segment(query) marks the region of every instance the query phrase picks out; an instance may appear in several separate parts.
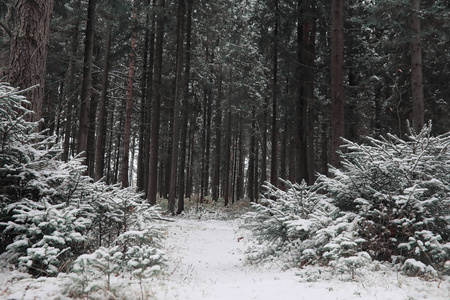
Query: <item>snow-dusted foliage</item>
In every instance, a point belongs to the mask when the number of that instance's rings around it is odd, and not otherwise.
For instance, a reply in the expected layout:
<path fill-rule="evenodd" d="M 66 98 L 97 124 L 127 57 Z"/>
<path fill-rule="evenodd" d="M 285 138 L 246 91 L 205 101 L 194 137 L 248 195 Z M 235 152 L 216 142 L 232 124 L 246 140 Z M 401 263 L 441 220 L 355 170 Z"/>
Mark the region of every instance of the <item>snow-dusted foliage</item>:
<path fill-rule="evenodd" d="M 283 253 L 288 253 L 288 260 L 297 265 L 302 265 L 318 263 L 329 263 L 334 266 L 340 271 L 345 271 L 371 260 L 367 253 L 361 253 L 358 246 L 363 241 L 353 232 L 358 219 L 358 215 L 351 213 L 344 213 L 337 208 L 326 195 L 319 192 L 320 185 L 307 186 L 305 182 L 294 184 L 287 181 L 283 184 L 289 188 L 285 190 L 279 189 L 268 183 L 264 186 L 266 192 L 261 197 L 260 204 L 253 203 L 253 211 L 246 214 L 244 218 L 249 225 L 258 242 L 264 246 L 253 254 L 254 258 L 264 258 L 271 255 L 279 256 Z"/>
<path fill-rule="evenodd" d="M 411 132 L 406 141 L 391 135 L 381 139 L 368 138 L 370 144 L 362 145 L 345 140 L 346 152 L 342 154 L 342 169 L 331 168 L 332 177 L 321 176 L 313 186 L 285 183 L 286 189 L 282 190 L 270 185 L 266 185 L 267 192 L 261 196 L 261 203 L 253 205 L 254 211 L 244 216 L 259 242 L 266 245 L 263 249 L 262 255 L 288 253 L 293 261 L 301 265 L 308 263 L 326 263 L 341 271 L 351 271 L 373 260 L 390 261 L 403 264 L 402 270 L 409 274 L 436 274 L 436 272 L 448 272 L 445 266 L 450 259 L 450 148 L 450 133 L 435 137 L 431 136 L 431 124 L 427 124 L 419 134 Z"/>
<path fill-rule="evenodd" d="M 335 205 L 342 210 L 356 212 L 361 218 L 357 230 L 361 237 L 367 241 L 362 246 L 374 259 L 391 260 L 393 256 L 402 261 L 411 258 L 441 270 L 446 260 L 450 260 L 450 168 L 450 133 L 435 137 L 431 136 L 431 122 L 419 133 L 410 132 L 406 141 L 392 135 L 380 139 L 368 138 L 369 144 L 364 146 L 345 140 L 346 153 L 342 155 L 342 169 L 332 169 L 333 178 L 322 177 L 321 181 Z"/>
<path fill-rule="evenodd" d="M 83 175 L 85 171 L 81 158 L 75 157 L 66 162 L 59 160 L 59 156 L 62 150 L 55 137 L 47 137 L 44 132 L 39 132 L 37 122 L 27 122 L 27 115 L 31 113 L 22 106 L 26 101 L 17 90 L 4 83 L 0 83 L 0 209 L 0 257 L 2 261 L 16 265 L 35 275 L 55 275 L 62 271 L 70 270 L 73 261 L 82 254 L 93 252 L 100 247 L 117 247 L 123 256 L 135 257 L 126 253 L 132 248 L 135 254 L 141 251 L 154 255 L 158 252 L 158 257 L 147 263 L 157 265 L 163 260 L 160 254 L 160 242 L 163 237 L 161 230 L 154 220 L 160 217 L 158 208 L 151 206 L 130 188 L 123 189 L 117 185 L 109 186 L 102 182 L 95 182 L 87 176 Z M 142 269 L 142 263 L 135 265 Z M 143 247 L 140 251 L 134 247 Z"/>

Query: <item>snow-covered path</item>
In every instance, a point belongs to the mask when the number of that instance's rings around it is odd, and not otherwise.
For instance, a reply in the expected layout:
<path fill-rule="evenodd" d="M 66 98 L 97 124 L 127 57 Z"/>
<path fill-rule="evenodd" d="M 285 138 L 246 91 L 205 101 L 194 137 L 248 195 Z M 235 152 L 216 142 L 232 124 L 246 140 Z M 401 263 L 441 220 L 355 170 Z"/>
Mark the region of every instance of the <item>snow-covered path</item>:
<path fill-rule="evenodd" d="M 383 265 L 379 265 L 379 270 L 358 269 L 354 280 L 347 274 L 334 275 L 328 268 L 311 267 L 283 271 L 277 264 L 277 260 L 270 263 L 251 265 L 246 262 L 246 251 L 251 244 L 251 232 L 241 228 L 241 220 L 206 220 L 175 218 L 174 222 L 166 223 L 167 231 L 165 246 L 168 258 L 167 265 L 160 276 L 144 279 L 142 285 L 127 274 L 112 277 L 112 287 L 115 296 L 109 299 L 132 300 L 146 299 L 165 300 L 329 300 L 362 300 L 417 300 L 421 299 L 442 300 L 450 300 L 450 279 L 429 282 L 419 278 L 410 278 L 395 272 Z M 42 278 L 33 279 L 30 275 L 6 269 L 0 269 L 0 300 L 41 300 L 56 299 L 60 300 L 75 299 L 63 294 L 64 285 L 67 281 L 67 275 L 62 274 L 56 278 Z M 89 299 L 106 299 L 107 293 L 89 293 Z"/>
<path fill-rule="evenodd" d="M 240 221 L 203 220 L 175 219 L 174 223 L 168 224 L 166 246 L 169 258 L 168 266 L 166 275 L 154 282 L 151 289 L 154 297 L 159 300 L 167 299 L 194 300 L 206 299 L 211 300 L 242 300 L 253 299 L 264 300 L 337 299 L 450 299 L 449 286 L 448 282 L 441 283 L 435 282 L 425 282 L 417 278 L 407 278 L 394 273 L 376 272 L 370 272 L 362 273 L 363 278 L 355 281 L 345 280 L 341 277 L 320 279 L 315 282 L 301 281 L 297 274 L 299 270 L 291 270 L 283 271 L 275 265 L 270 266 L 266 265 L 256 266 L 245 263 L 245 255 L 251 235 L 248 231 L 240 228 Z M 312 273 L 318 270 L 312 268 Z"/>

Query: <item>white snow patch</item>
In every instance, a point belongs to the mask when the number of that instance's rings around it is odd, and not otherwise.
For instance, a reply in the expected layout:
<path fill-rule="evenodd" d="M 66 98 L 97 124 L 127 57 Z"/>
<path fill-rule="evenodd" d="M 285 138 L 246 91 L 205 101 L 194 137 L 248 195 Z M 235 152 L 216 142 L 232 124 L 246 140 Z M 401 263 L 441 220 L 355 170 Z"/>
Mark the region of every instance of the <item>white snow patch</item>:
<path fill-rule="evenodd" d="M 142 283 L 145 299 L 169 300 L 237 300 L 312 299 L 316 300 L 335 299 L 395 300 L 400 299 L 450 299 L 450 280 L 447 278 L 441 281 L 427 281 L 402 275 L 381 264 L 374 263 L 376 269 L 356 268 L 353 281 L 352 274 L 336 274 L 331 267 L 309 267 L 285 270 L 274 261 L 269 264 L 249 265 L 246 261 L 246 252 L 253 243 L 251 233 L 243 228 L 240 220 L 211 220 L 203 221 L 179 218 L 167 225 L 167 239 L 164 243 L 168 257 L 167 265 L 160 276 L 144 279 Z M 63 282 L 68 280 L 68 276 L 34 279 L 25 274 L 7 269 L 0 269 L 0 299 L 71 299 L 61 294 Z M 120 291 L 115 294 L 117 299 L 141 299 L 141 290 L 138 281 L 129 280 L 130 274 L 112 278 L 112 286 Z"/>

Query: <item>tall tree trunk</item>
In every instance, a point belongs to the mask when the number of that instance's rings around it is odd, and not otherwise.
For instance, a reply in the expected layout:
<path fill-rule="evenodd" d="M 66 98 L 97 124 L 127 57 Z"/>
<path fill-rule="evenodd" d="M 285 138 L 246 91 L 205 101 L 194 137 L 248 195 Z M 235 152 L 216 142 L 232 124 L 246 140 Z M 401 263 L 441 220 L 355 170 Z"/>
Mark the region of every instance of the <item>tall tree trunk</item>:
<path fill-rule="evenodd" d="M 184 200 L 185 182 L 186 150 L 187 142 L 188 120 L 188 114 L 190 106 L 189 99 L 190 68 L 191 54 L 190 56 L 191 46 L 192 20 L 192 0 L 187 0 L 187 9 L 186 32 L 185 77 L 184 84 L 185 84 L 183 97 L 184 101 L 184 105 L 182 113 L 182 123 L 181 133 L 180 140 L 181 138 L 180 151 L 180 163 L 178 185 L 178 189 L 179 193 L 178 198 L 177 214 L 181 214 L 184 210 Z"/>
<path fill-rule="evenodd" d="M 306 74 L 308 66 L 305 65 L 306 62 L 307 48 L 305 44 L 305 36 L 310 33 L 304 29 L 306 25 L 304 4 L 302 0 L 298 0 L 298 8 L 301 12 L 298 17 L 297 30 L 297 59 L 298 63 L 297 70 L 298 89 L 297 94 L 296 118 L 297 122 L 296 126 L 297 130 L 295 137 L 295 141 L 297 150 L 296 165 L 296 181 L 300 182 L 303 180 L 307 180 L 308 175 L 307 162 L 307 118 L 308 100 L 305 95 L 307 86 L 306 82 L 307 78 Z"/>
<path fill-rule="evenodd" d="M 108 20 L 107 27 L 106 42 L 104 62 L 102 78 L 102 83 L 101 94 L 99 104 L 97 136 L 95 156 L 95 165 L 94 180 L 97 181 L 103 177 L 104 167 L 105 157 L 104 159 L 105 151 L 106 134 L 107 118 L 107 112 L 106 108 L 107 102 L 107 92 L 109 80 L 108 80 L 110 64 L 111 36 L 111 25 Z"/>
<path fill-rule="evenodd" d="M 340 167 L 340 160 L 338 152 L 340 146 L 342 142 L 340 138 L 344 136 L 344 97 L 343 74 L 344 50 L 344 15 L 344 0 L 332 0 L 331 3 L 331 125 L 332 129 L 331 140 L 331 164 L 335 167 Z"/>
<path fill-rule="evenodd" d="M 145 117 L 146 131 L 144 146 L 144 163 L 145 167 L 144 172 L 144 186 L 145 196 L 148 200 L 148 186 L 150 170 L 150 153 L 152 122 L 152 109 L 152 100 L 154 97 L 154 91 L 153 87 L 154 81 L 154 72 L 155 50 L 155 41 L 156 21 L 156 17 L 155 13 L 151 13 L 151 28 L 149 46 L 149 62 L 147 80 L 146 105 Z M 153 9 L 157 6 L 156 0 L 152 0 L 152 7 Z"/>
<path fill-rule="evenodd" d="M 277 93 L 278 87 L 278 41 L 279 19 L 279 13 L 278 0 L 275 0 L 275 24 L 274 33 L 273 66 L 273 90 L 272 113 L 272 135 L 271 140 L 272 144 L 271 159 L 271 172 L 270 181 L 272 185 L 277 185 L 278 177 L 278 135 L 277 116 L 278 118 L 277 109 L 278 103 L 277 99 L 278 97 Z"/>
<path fill-rule="evenodd" d="M 158 155 L 159 142 L 160 120 L 161 92 L 162 70 L 164 29 L 164 17 L 161 12 L 158 14 L 158 19 L 156 27 L 155 56 L 154 86 L 154 99 L 152 113 L 152 126 L 150 150 L 149 167 L 148 196 L 149 204 L 156 205 L 157 187 Z M 165 7 L 165 0 L 160 0 L 159 5 L 160 11 Z"/>
<path fill-rule="evenodd" d="M 231 120 L 232 116 L 231 111 L 231 105 L 229 102 L 226 130 L 225 141 L 224 174 L 223 178 L 224 182 L 223 196 L 224 194 L 224 206 L 227 207 L 229 203 L 230 181 L 230 176 L 231 154 L 231 150 L 232 146 L 231 139 Z"/>
<path fill-rule="evenodd" d="M 255 159 L 256 137 L 255 139 L 256 133 L 256 116 L 255 107 L 253 107 L 252 110 L 252 119 L 250 137 L 250 148 L 248 168 L 248 180 L 247 189 L 248 197 L 250 202 L 254 202 L 255 200 L 255 193 L 254 195 L 255 187 L 255 180 L 256 176 L 255 171 Z"/>
<path fill-rule="evenodd" d="M 25 89 L 35 85 L 40 85 L 32 90 L 27 91 L 26 96 L 28 101 L 30 101 L 30 109 L 34 111 L 34 116 L 30 116 L 30 120 L 36 121 L 41 119 L 43 110 L 44 94 L 49 39 L 50 37 L 50 24 L 53 7 L 53 0 L 16 0 L 13 7 L 11 16 L 13 25 L 10 46 L 10 61 L 8 73 L 8 80 L 13 86 Z"/>
<path fill-rule="evenodd" d="M 267 146 L 268 127 L 267 125 L 270 121 L 268 115 L 270 98 L 269 97 L 265 97 L 263 107 L 263 111 L 262 122 L 260 123 L 259 130 L 260 135 L 262 140 L 261 147 L 261 174 L 260 181 L 258 185 L 258 187 L 262 186 L 267 180 L 267 152 L 268 144 Z"/>
<path fill-rule="evenodd" d="M 244 197 L 244 155 L 245 155 L 243 143 L 243 132 L 242 119 L 240 116 L 239 121 L 239 127 L 238 125 L 239 130 L 238 145 L 237 147 L 239 152 L 238 165 L 236 189 L 236 194 L 237 200 L 243 199 Z"/>
<path fill-rule="evenodd" d="M 220 176 L 221 167 L 220 169 L 221 157 L 222 121 L 222 107 L 221 109 L 222 101 L 222 68 L 220 64 L 219 68 L 218 81 L 219 79 L 218 88 L 218 95 L 216 101 L 215 112 L 216 110 L 215 129 L 216 133 L 215 135 L 216 141 L 215 145 L 214 164 L 214 172 L 212 184 L 212 199 L 216 202 L 219 198 Z"/>
<path fill-rule="evenodd" d="M 146 18 L 145 25 L 144 44 L 142 52 L 143 59 L 141 80 L 140 85 L 141 88 L 140 107 L 139 139 L 138 144 L 137 175 L 136 185 L 138 191 L 144 191 L 145 189 L 144 179 L 145 175 L 145 170 L 148 170 L 148 164 L 149 163 L 145 164 L 145 145 L 144 145 L 147 140 L 146 136 L 149 132 L 146 131 L 146 127 L 147 103 L 147 89 L 148 61 L 148 53 L 150 34 L 150 14 L 149 12 L 150 8 L 151 0 L 148 0 L 146 8 L 147 8 Z"/>
<path fill-rule="evenodd" d="M 412 115 L 413 127 L 416 132 L 420 132 L 424 125 L 424 103 L 422 71 L 422 60 L 421 37 L 421 26 L 419 14 L 420 12 L 420 0 L 411 0 L 411 22 L 412 38 L 410 48 L 411 46 L 411 75 L 412 97 Z"/>
<path fill-rule="evenodd" d="M 86 34 L 85 41 L 83 72 L 83 78 L 81 98 L 79 124 L 77 153 L 85 152 L 87 149 L 87 145 L 89 126 L 89 118 L 90 100 L 92 89 L 92 76 L 93 54 L 95 27 L 95 22 L 96 0 L 89 0 L 88 6 L 87 23 L 85 33 Z M 84 164 L 88 165 L 87 159 Z"/>
<path fill-rule="evenodd" d="M 126 102 L 125 117 L 125 121 L 124 140 L 122 160 L 121 175 L 121 179 L 122 187 L 127 187 L 130 185 L 129 180 L 129 157 L 130 147 L 131 125 L 132 118 L 133 96 L 133 88 L 135 60 L 136 36 L 136 29 L 137 15 L 135 10 L 133 13 L 131 33 L 131 48 L 129 66 L 128 86 Z"/>
<path fill-rule="evenodd" d="M 94 176 L 95 151 L 95 144 L 96 140 L 95 137 L 96 125 L 97 109 L 99 101 L 97 93 L 93 92 L 91 95 L 89 113 L 89 125 L 87 142 L 86 155 L 86 160 L 88 168 L 88 174 L 92 179 Z M 98 86 L 100 81 L 100 73 L 94 73 L 92 81 L 94 86 Z M 99 47 L 96 41 L 95 50 L 95 56 L 97 56 L 99 51 Z"/>
<path fill-rule="evenodd" d="M 184 0 L 178 0 L 178 13 L 177 30 L 178 32 L 176 66 L 175 91 L 173 117 L 172 146 L 171 171 L 170 172 L 170 186 L 168 203 L 169 211 L 173 216 L 175 213 L 175 201 L 177 186 L 177 178 L 178 154 L 180 135 L 179 136 L 180 120 L 179 116 L 180 106 L 184 95 L 182 91 L 183 83 L 182 75 L 184 55 L 184 32 L 185 22 L 184 18 L 185 14 L 185 5 Z M 182 189 L 179 193 L 183 194 Z"/>
<path fill-rule="evenodd" d="M 68 95 L 66 113 L 66 121 L 64 131 L 64 138 L 63 149 L 64 147 L 63 156 L 63 160 L 67 162 L 69 157 L 71 135 L 72 125 L 72 117 L 74 112 L 73 105 L 73 101 L 76 97 L 75 79 L 76 69 L 76 59 L 78 51 L 79 36 L 80 18 L 77 18 L 76 23 L 74 27 L 74 31 L 71 44 L 71 57 L 69 65 L 69 74 Z M 81 0 L 78 0 L 76 4 L 79 8 L 81 4 Z"/>

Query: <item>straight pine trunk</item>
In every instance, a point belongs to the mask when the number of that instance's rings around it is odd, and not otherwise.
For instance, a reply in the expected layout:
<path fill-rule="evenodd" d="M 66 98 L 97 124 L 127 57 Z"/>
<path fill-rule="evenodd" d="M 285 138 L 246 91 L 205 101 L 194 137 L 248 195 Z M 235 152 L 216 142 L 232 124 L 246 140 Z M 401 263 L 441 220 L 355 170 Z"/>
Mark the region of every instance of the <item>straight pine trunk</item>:
<path fill-rule="evenodd" d="M 148 197 L 147 197 L 151 205 L 156 205 L 157 189 L 158 154 L 159 142 L 160 120 L 161 92 L 162 70 L 163 50 L 164 28 L 164 16 L 159 13 L 156 29 L 155 54 L 154 88 L 154 99 L 152 113 L 152 123 L 151 142 L 150 149 L 149 168 Z M 165 5 L 165 0 L 160 0 L 158 7 L 162 10 Z"/>
<path fill-rule="evenodd" d="M 89 127 L 89 119 L 90 99 L 92 91 L 92 75 L 93 55 L 95 24 L 96 0 L 89 0 L 88 5 L 87 21 L 85 33 L 85 47 L 84 54 L 83 75 L 83 79 L 81 97 L 78 140 L 77 153 L 85 152 L 87 149 L 87 143 Z M 86 159 L 84 164 L 87 164 Z"/>
<path fill-rule="evenodd" d="M 102 85 L 99 106 L 98 119 L 97 136 L 95 156 L 95 165 L 94 180 L 96 181 L 100 180 L 103 176 L 105 160 L 105 150 L 107 118 L 107 112 L 106 108 L 107 104 L 107 92 L 109 80 L 108 81 L 110 64 L 111 40 L 111 25 L 108 20 L 107 26 L 105 54 L 103 70 L 102 79 Z"/>
<path fill-rule="evenodd" d="M 130 185 L 129 178 L 129 156 L 130 148 L 131 126 L 132 117 L 133 97 L 133 87 L 134 75 L 135 59 L 136 37 L 136 29 L 137 15 L 135 10 L 133 13 L 133 23 L 131 31 L 131 42 L 130 40 L 131 48 L 129 65 L 128 86 L 125 113 L 125 121 L 124 140 L 122 160 L 121 173 L 121 179 L 122 187 L 127 187 Z"/>
<path fill-rule="evenodd" d="M 344 97 L 343 74 L 344 52 L 344 15 L 344 0 L 332 0 L 331 3 L 331 133 L 331 164 L 335 167 L 340 167 L 340 160 L 338 152 L 340 146 L 342 142 L 341 139 L 344 135 Z"/>
<path fill-rule="evenodd" d="M 421 34 L 421 25 L 419 16 L 420 10 L 420 0 L 411 0 L 411 22 L 412 38 L 410 47 L 411 49 L 411 75 L 412 97 L 412 115 L 413 127 L 417 133 L 420 132 L 424 125 L 424 103 L 423 86 L 422 63 Z"/>

